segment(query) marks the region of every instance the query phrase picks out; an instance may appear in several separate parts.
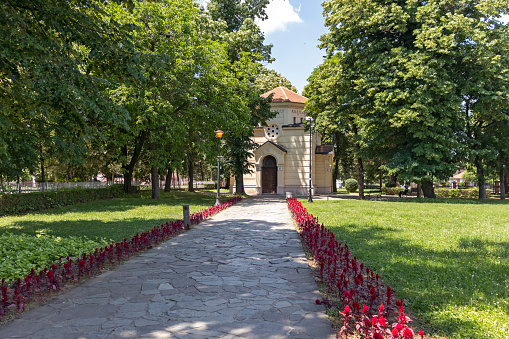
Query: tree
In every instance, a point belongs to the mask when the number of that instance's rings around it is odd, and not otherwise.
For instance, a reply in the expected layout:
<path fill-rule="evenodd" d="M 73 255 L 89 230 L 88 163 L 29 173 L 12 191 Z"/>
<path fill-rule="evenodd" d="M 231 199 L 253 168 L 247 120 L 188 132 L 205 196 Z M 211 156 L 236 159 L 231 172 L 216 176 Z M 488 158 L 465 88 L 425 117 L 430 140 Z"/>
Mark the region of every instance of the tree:
<path fill-rule="evenodd" d="M 260 65 L 260 70 L 259 74 L 255 77 L 255 84 L 258 89 L 263 93 L 265 93 L 281 85 L 297 93 L 297 88 L 291 84 L 291 82 L 280 74 L 273 70 Z"/>
<path fill-rule="evenodd" d="M 460 114 L 466 86 L 457 81 L 466 68 L 484 67 L 488 64 L 473 62 L 471 57 L 465 58 L 458 64 L 461 54 L 475 46 L 474 50 L 486 60 L 495 55 L 491 49 L 484 53 L 477 35 L 489 35 L 490 27 L 500 27 L 496 19 L 503 9 L 494 1 L 487 1 L 481 6 L 471 6 L 466 3 L 453 1 L 401 2 L 395 1 L 383 2 L 374 0 L 360 3 L 349 0 L 327 0 L 323 4 L 330 32 L 322 37 L 322 47 L 327 49 L 329 59 L 336 58 L 341 66 L 341 77 L 337 84 L 342 110 L 349 110 L 355 121 L 358 138 L 372 157 L 378 156 L 389 160 L 385 167 L 400 178 L 421 184 L 425 197 L 434 197 L 432 178 L 445 178 L 451 176 L 465 156 L 463 120 Z M 491 39 L 486 38 L 486 46 Z"/>
<path fill-rule="evenodd" d="M 226 169 L 235 176 L 236 184 L 236 193 L 240 194 L 244 193 L 243 175 L 250 172 L 248 159 L 255 146 L 251 139 L 253 132 L 253 127 L 259 123 L 263 123 L 275 114 L 271 112 L 267 100 L 259 97 L 263 93 L 256 85 L 255 77 L 262 71 L 262 66 L 258 63 L 273 61 L 270 56 L 272 45 L 264 45 L 264 37 L 258 26 L 254 23 L 255 19 L 267 19 L 265 8 L 269 2 L 268 0 L 227 1 L 223 0 L 212 0 L 208 5 L 208 12 L 213 20 L 226 23 L 225 31 L 219 35 L 222 41 L 227 42 L 227 51 L 230 64 L 239 82 L 245 85 L 240 93 L 242 98 L 235 104 L 251 116 L 236 126 L 236 131 L 226 130 L 226 152 L 228 156 Z"/>
<path fill-rule="evenodd" d="M 129 38 L 130 27 L 120 25 L 103 12 L 103 0 L 89 0 L 57 2 L 38 0 L 9 1 L 0 3 L 0 51 L 0 89 L 2 93 L 0 99 L 0 169 L 10 175 L 18 173 L 26 168 L 34 172 L 39 161 L 44 173 L 44 162 L 47 155 L 57 157 L 63 162 L 79 163 L 83 161 L 84 147 L 91 138 L 99 123 L 106 121 L 123 124 L 127 113 L 120 107 L 113 104 L 104 91 L 108 80 L 131 75 L 137 71 L 132 65 L 133 51 Z M 130 9 L 134 7 L 133 0 L 117 2 Z"/>

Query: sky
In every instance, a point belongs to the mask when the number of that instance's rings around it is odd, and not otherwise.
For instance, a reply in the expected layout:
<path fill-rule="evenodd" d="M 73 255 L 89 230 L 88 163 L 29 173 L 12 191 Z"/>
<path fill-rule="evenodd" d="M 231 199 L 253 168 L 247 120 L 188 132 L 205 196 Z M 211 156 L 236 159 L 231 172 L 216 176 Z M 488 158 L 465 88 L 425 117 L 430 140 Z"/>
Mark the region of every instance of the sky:
<path fill-rule="evenodd" d="M 324 23 L 323 11 L 320 0 L 272 0 L 266 9 L 269 19 L 258 23 L 265 36 L 266 44 L 273 44 L 272 55 L 276 60 L 272 63 L 265 65 L 268 69 L 273 69 L 289 80 L 301 93 L 307 83 L 307 79 L 315 68 L 322 63 L 325 52 L 317 47 L 321 35 L 327 32 Z"/>
<path fill-rule="evenodd" d="M 328 32 L 324 24 L 323 9 L 320 0 L 270 0 L 270 3 L 266 9 L 268 20 L 257 22 L 265 36 L 265 44 L 273 44 L 272 57 L 277 59 L 273 62 L 265 65 L 268 69 L 273 69 L 291 82 L 297 89 L 300 94 L 308 82 L 308 78 L 316 67 L 321 64 L 326 53 L 317 47 L 320 36 Z M 504 22 L 509 21 L 509 17 L 505 15 Z"/>

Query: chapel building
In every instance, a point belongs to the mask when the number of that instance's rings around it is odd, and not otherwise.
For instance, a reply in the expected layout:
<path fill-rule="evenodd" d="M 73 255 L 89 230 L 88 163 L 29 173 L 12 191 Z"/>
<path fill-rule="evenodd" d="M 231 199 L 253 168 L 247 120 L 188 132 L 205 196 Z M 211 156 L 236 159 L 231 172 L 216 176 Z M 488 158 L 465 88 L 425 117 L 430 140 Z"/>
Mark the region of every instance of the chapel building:
<path fill-rule="evenodd" d="M 321 145 L 321 135 L 317 130 L 312 130 L 312 134 L 305 130 L 306 115 L 304 109 L 307 98 L 296 93 L 284 87 L 280 86 L 262 95 L 262 97 L 267 97 L 272 93 L 271 111 L 277 112 L 277 116 L 267 122 L 267 126 L 259 126 L 254 129 L 254 141 L 259 145 L 254 151 L 254 156 L 249 160 L 252 164 L 252 174 L 244 174 L 244 185 L 245 191 L 248 195 L 275 194 L 283 195 L 289 192 L 295 195 L 307 195 L 309 191 L 310 163 L 311 161 L 311 172 L 312 194 L 327 194 L 332 192 L 332 178 L 333 146 Z M 231 180 L 231 192 L 235 191 L 235 181 Z"/>

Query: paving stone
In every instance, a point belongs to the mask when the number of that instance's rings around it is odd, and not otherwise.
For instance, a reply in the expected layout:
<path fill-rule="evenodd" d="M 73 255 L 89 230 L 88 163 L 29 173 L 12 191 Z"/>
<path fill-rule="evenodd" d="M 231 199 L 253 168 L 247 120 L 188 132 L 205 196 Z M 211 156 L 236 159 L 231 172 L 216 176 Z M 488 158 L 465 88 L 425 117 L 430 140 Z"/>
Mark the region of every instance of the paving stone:
<path fill-rule="evenodd" d="M 247 199 L 207 220 L 188 231 L 133 258 L 122 265 L 95 278 L 56 298 L 49 304 L 23 314 L 18 319 L 0 327 L 2 338 L 119 338 L 236 338 L 272 338 L 308 339 L 313 338 L 335 338 L 330 323 L 326 318 L 324 307 L 313 303 L 320 296 L 283 197 L 272 196 Z"/>

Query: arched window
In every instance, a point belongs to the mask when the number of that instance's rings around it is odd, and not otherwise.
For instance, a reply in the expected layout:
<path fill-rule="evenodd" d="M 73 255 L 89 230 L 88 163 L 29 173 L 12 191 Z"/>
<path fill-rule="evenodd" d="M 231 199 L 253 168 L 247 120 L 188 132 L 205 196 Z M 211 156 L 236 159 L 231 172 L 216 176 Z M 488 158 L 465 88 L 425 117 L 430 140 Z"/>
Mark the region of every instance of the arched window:
<path fill-rule="evenodd" d="M 266 156 L 263 161 L 263 167 L 277 167 L 277 163 L 276 159 L 272 156 L 268 155 L 270 156 Z"/>

